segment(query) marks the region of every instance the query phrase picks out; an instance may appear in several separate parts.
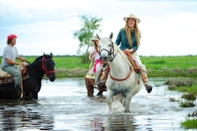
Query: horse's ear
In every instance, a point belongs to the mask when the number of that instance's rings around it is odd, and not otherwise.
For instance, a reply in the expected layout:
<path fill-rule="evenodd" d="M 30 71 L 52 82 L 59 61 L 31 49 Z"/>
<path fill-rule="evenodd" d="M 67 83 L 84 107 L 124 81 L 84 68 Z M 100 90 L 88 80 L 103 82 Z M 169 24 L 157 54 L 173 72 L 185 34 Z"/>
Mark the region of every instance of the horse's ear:
<path fill-rule="evenodd" d="M 98 34 L 96 34 L 97 37 L 100 41 L 100 38 Z"/>
<path fill-rule="evenodd" d="M 53 57 L 52 51 L 50 54 L 51 58 Z"/>
<path fill-rule="evenodd" d="M 113 38 L 113 34 L 112 31 L 109 38 L 112 39 Z"/>
<path fill-rule="evenodd" d="M 43 55 L 46 56 L 44 52 L 43 51 Z"/>

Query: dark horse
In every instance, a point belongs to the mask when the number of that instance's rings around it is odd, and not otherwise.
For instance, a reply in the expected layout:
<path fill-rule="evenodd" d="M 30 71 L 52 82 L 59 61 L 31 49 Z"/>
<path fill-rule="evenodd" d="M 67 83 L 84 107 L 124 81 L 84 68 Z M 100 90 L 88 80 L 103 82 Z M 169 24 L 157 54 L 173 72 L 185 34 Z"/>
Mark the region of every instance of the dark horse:
<path fill-rule="evenodd" d="M 43 79 L 44 75 L 45 74 L 52 83 L 56 78 L 54 68 L 55 64 L 52 58 L 52 52 L 49 56 L 45 54 L 37 58 L 36 58 L 34 62 L 26 66 L 28 76 L 30 77 L 28 78 L 23 80 L 23 89 L 24 95 L 23 97 L 25 100 L 38 99 L 38 92 L 40 91 L 41 87 L 41 80 Z M 14 89 L 14 82 L 6 84 L 0 84 L 0 99 L 17 99 L 16 92 Z"/>

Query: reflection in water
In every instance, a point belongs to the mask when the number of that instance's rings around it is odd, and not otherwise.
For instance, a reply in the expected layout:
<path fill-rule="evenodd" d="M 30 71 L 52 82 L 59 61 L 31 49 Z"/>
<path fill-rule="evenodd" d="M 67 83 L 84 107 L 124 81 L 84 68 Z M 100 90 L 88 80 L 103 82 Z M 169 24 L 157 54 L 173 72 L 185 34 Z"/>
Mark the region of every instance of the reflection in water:
<path fill-rule="evenodd" d="M 27 101 L 7 100 L 1 100 L 0 103 L 1 104 L 0 111 L 1 116 L 0 123 L 0 130 L 7 130 L 11 131 L 19 129 L 21 129 L 25 130 L 29 128 L 40 129 L 52 129 L 53 127 L 53 122 L 54 124 L 53 117 L 51 116 L 45 115 L 41 112 L 37 112 L 33 110 L 36 109 L 40 108 L 37 102 L 38 101 Z"/>
<path fill-rule="evenodd" d="M 109 115 L 107 121 L 106 130 L 115 131 L 125 130 L 134 131 L 136 126 L 137 125 L 133 124 L 133 120 L 132 116 L 128 115 Z"/>
<path fill-rule="evenodd" d="M 0 118 L 3 118 L 2 123 L 1 121 L 2 125 L 2 129 L 5 130 L 15 130 L 16 129 L 14 124 L 15 122 L 15 118 L 14 120 L 15 117 L 14 116 L 15 112 L 11 111 L 6 111 L 2 113 L 2 117 Z"/>
<path fill-rule="evenodd" d="M 103 123 L 103 119 L 101 118 L 93 118 L 95 119 L 91 120 L 90 125 L 91 128 L 95 130 L 93 131 L 104 131 L 105 129 L 105 124 Z"/>
<path fill-rule="evenodd" d="M 100 97 L 95 96 L 90 98 L 86 96 L 86 92 L 85 83 L 83 78 L 76 78 L 72 79 L 66 79 L 58 80 L 52 84 L 51 82 L 47 83 L 43 80 L 43 86 L 39 94 L 38 101 L 28 101 L 6 100 L 0 100 L 0 130 L 11 131 L 17 130 L 22 131 L 52 130 L 73 131 L 146 131 L 181 130 L 179 122 L 185 120 L 185 117 L 192 108 L 180 108 L 178 103 L 169 102 L 169 97 L 180 97 L 180 94 L 173 92 L 167 90 L 165 86 L 155 87 L 151 94 L 147 94 L 146 90 L 142 89 L 131 101 L 130 109 L 132 113 L 127 114 L 123 113 L 117 113 L 113 114 L 108 112 L 107 106 L 105 98 L 106 92 Z M 153 80 L 149 79 L 152 85 L 157 85 L 162 83 L 162 81 L 157 79 Z"/>

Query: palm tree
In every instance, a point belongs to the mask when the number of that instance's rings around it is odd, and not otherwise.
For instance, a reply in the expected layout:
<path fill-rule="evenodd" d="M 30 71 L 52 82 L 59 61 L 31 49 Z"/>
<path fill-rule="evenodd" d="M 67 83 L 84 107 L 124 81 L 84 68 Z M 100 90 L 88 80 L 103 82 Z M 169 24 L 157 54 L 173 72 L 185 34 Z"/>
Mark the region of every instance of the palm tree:
<path fill-rule="evenodd" d="M 77 54 L 82 56 L 82 62 L 84 63 L 89 62 L 89 57 L 88 59 L 89 54 L 88 50 L 92 43 L 91 42 L 91 38 L 92 38 L 94 33 L 96 32 L 94 31 L 102 31 L 98 28 L 100 27 L 100 23 L 102 20 L 102 18 L 99 18 L 93 17 L 89 15 L 81 15 L 83 16 L 79 16 L 81 21 L 82 21 L 81 28 L 73 33 L 74 37 L 78 39 L 80 42 L 79 47 L 77 53 Z M 85 52 L 82 52 L 82 48 L 85 48 Z"/>

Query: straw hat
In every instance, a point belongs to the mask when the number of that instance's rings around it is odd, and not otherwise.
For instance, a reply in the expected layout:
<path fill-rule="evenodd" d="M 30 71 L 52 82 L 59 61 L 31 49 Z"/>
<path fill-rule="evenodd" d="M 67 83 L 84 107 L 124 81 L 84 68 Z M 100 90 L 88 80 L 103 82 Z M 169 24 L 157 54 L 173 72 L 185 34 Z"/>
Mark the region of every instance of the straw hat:
<path fill-rule="evenodd" d="M 135 16 L 134 14 L 131 14 L 127 17 L 124 17 L 123 20 L 127 22 L 127 20 L 128 18 L 132 18 L 136 20 L 136 22 L 140 23 L 140 19 Z"/>
<path fill-rule="evenodd" d="M 93 42 L 100 39 L 97 38 L 97 36 L 94 36 L 92 39 L 92 43 Z"/>

